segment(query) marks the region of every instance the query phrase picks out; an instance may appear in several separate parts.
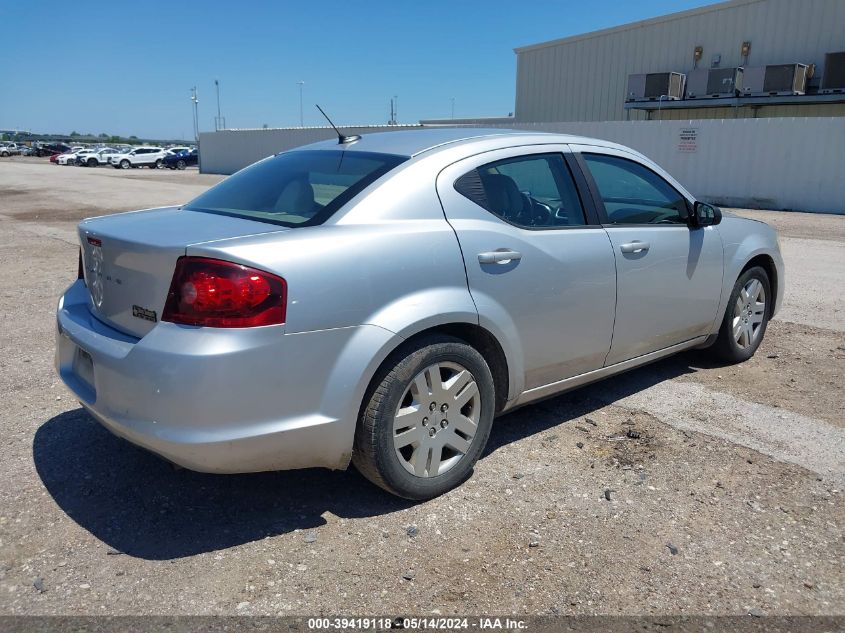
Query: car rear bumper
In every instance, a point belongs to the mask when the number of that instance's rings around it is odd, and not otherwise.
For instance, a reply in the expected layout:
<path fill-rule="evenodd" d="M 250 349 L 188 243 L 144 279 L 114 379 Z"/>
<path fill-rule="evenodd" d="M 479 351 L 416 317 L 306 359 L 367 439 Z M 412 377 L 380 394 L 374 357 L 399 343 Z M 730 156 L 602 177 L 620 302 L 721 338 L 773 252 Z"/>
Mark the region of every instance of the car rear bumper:
<path fill-rule="evenodd" d="M 314 467 L 341 469 L 348 465 L 360 401 L 380 348 L 389 348 L 396 335 L 373 325 L 299 333 L 285 333 L 284 326 L 237 329 L 198 328 L 160 322 L 141 339 L 128 336 L 97 320 L 89 310 L 89 293 L 81 280 L 74 283 L 58 302 L 56 364 L 60 377 L 94 418 L 115 434 L 187 468 L 205 472 L 230 473 Z"/>

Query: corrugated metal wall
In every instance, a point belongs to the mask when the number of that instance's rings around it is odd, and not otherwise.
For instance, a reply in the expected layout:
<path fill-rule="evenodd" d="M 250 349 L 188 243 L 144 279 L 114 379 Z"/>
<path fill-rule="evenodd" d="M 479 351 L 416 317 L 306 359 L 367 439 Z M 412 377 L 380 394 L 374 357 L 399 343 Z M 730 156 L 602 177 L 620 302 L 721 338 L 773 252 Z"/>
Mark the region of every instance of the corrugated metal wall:
<path fill-rule="evenodd" d="M 796 62 L 817 64 L 817 73 L 823 73 L 824 53 L 845 50 L 845 0 L 739 0 L 605 31 L 571 38 L 564 42 L 517 49 L 516 119 L 522 121 L 598 121 L 627 119 L 623 108 L 628 74 L 673 71 L 687 72 L 693 68 L 693 49 L 700 44 L 705 50 L 699 67 L 709 67 L 713 54 L 721 54 L 721 68 L 742 65 L 740 48 L 743 41 L 752 41 L 749 66 Z M 643 112 L 630 112 L 630 119 L 646 118 Z M 804 111 L 798 110 L 784 116 L 802 115 Z M 680 116 L 692 118 L 689 113 Z"/>
<path fill-rule="evenodd" d="M 741 108 L 721 107 L 716 108 L 670 109 L 664 109 L 659 112 L 651 111 L 650 120 L 671 120 L 749 118 L 811 117 L 826 117 L 845 116 L 845 103 L 840 104 L 817 104 L 795 105 L 761 106 L 755 109 L 748 107 Z"/>

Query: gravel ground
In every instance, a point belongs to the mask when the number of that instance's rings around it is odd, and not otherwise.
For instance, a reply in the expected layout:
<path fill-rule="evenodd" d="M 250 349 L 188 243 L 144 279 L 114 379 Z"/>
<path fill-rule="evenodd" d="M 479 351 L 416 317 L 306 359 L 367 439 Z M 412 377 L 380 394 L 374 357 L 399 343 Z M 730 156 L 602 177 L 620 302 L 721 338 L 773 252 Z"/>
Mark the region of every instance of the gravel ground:
<path fill-rule="evenodd" d="M 316 470 L 217 477 L 176 470 L 154 456 L 114 437 L 85 415 L 54 374 L 52 363 L 55 301 L 76 272 L 75 221 L 84 216 L 185 201 L 220 179 L 196 173 L 65 168 L 25 159 L 0 159 L 0 312 L 5 324 L 0 333 L 0 444 L 0 614 L 367 614 L 391 612 L 425 614 L 845 614 L 845 509 L 845 396 L 840 385 L 845 374 L 845 217 L 741 211 L 742 215 L 770 221 L 780 232 L 788 273 L 786 302 L 754 360 L 731 368 L 713 365 L 703 353 L 684 354 L 512 413 L 497 420 L 486 454 L 465 486 L 431 502 L 412 504 L 388 496 L 354 473 Z"/>

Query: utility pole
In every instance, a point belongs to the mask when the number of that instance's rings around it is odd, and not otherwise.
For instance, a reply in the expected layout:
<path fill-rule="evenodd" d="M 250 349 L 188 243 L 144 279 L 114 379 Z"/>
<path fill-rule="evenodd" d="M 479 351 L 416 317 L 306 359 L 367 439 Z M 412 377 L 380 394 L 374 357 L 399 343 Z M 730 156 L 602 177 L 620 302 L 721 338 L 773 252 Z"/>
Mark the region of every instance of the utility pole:
<path fill-rule="evenodd" d="M 393 119 L 394 125 L 398 125 L 398 96 L 394 94 L 393 101 L 394 99 Z"/>
<path fill-rule="evenodd" d="M 455 97 L 451 97 L 451 119 L 455 119 Z"/>
<path fill-rule="evenodd" d="M 221 114 L 220 101 L 220 97 L 219 80 L 216 78 L 214 82 L 216 90 L 217 110 L 217 117 L 215 121 L 215 130 L 218 131 L 225 129 L 226 125 L 224 120 Z"/>
<path fill-rule="evenodd" d="M 193 118 L 193 126 L 194 130 L 195 142 L 198 142 L 198 95 L 196 85 L 190 89 L 191 93 L 191 97 Z"/>
<path fill-rule="evenodd" d="M 300 127 L 304 127 L 303 99 L 303 89 L 305 82 L 301 80 L 297 82 L 299 87 L 300 107 Z"/>

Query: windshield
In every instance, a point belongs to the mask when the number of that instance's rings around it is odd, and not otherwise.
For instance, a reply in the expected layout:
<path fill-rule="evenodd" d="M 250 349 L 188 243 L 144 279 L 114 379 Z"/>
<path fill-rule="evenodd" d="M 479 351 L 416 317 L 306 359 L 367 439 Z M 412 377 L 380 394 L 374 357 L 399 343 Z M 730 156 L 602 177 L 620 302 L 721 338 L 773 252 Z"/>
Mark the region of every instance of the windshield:
<path fill-rule="evenodd" d="M 283 153 L 259 162 L 235 174 L 189 203 L 184 208 L 191 210 L 228 215 L 275 223 L 291 227 L 320 224 L 368 185 L 407 159 L 397 155 L 359 152 L 302 150 Z"/>

